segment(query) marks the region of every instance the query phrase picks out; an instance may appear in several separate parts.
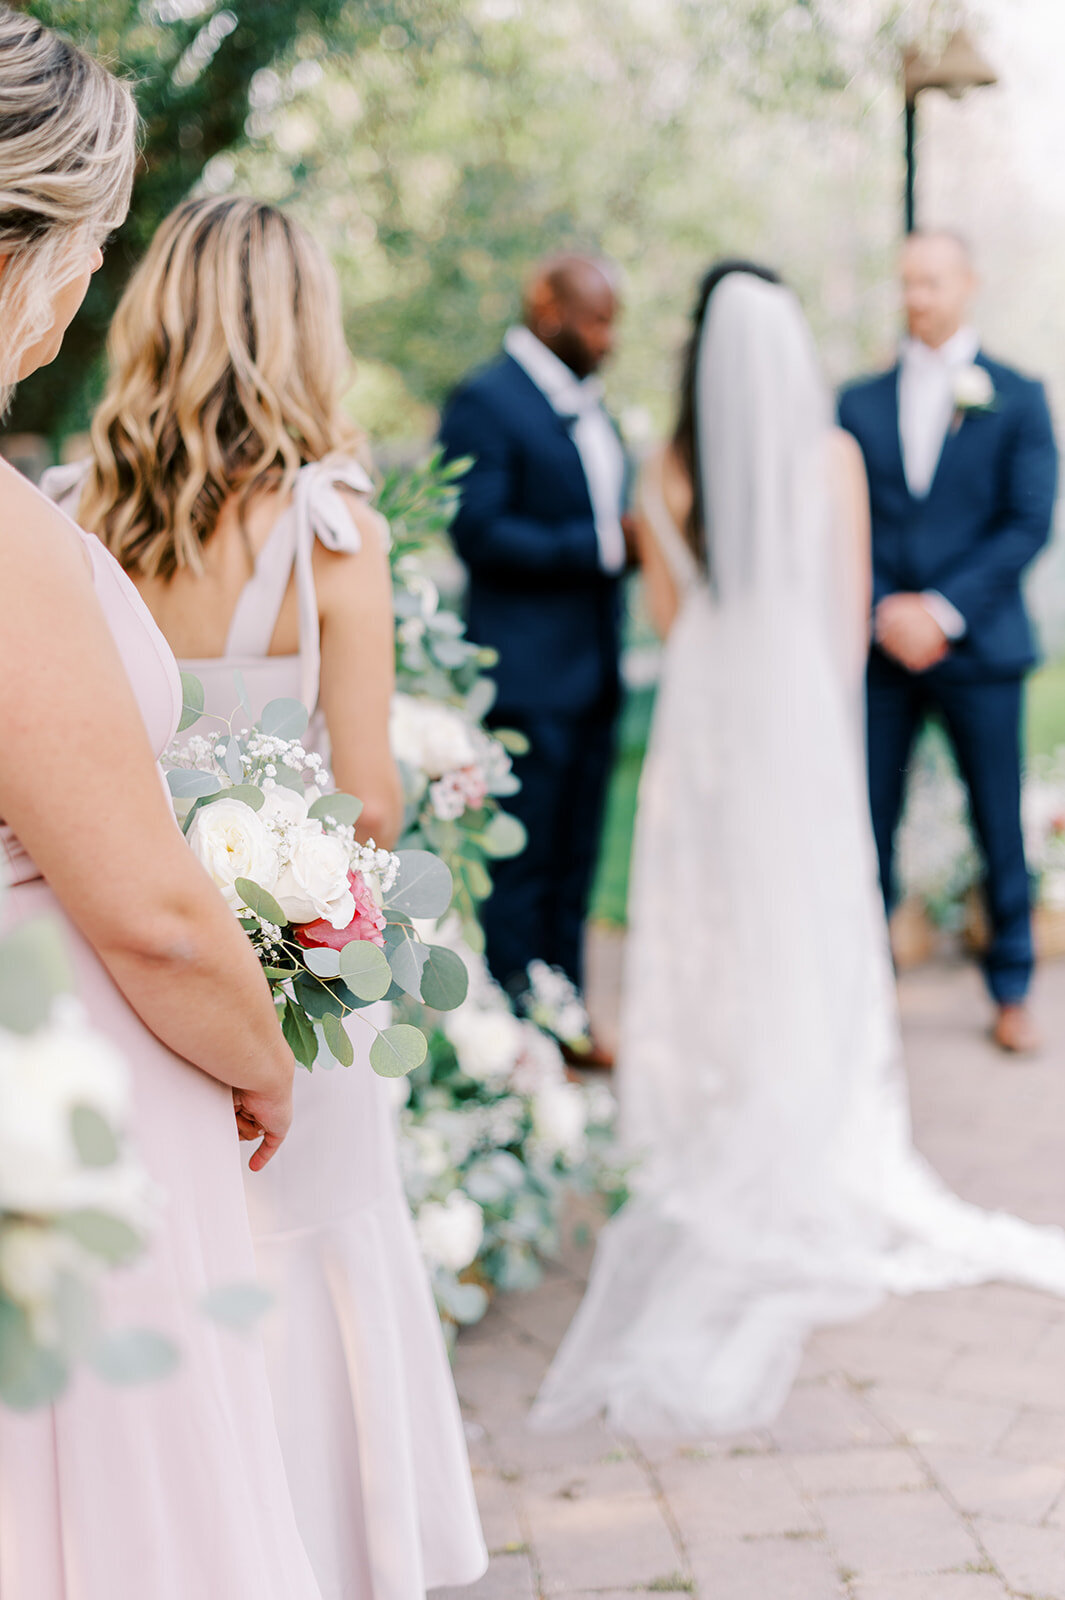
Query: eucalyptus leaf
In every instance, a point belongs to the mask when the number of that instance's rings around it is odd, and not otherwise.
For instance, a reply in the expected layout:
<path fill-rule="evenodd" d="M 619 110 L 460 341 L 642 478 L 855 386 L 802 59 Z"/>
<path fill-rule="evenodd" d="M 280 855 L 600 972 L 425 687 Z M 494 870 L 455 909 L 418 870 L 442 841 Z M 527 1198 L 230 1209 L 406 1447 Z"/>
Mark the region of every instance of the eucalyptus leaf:
<path fill-rule="evenodd" d="M 99 1339 L 89 1353 L 89 1359 L 96 1372 L 110 1383 L 131 1385 L 161 1379 L 176 1370 L 180 1361 L 179 1349 L 173 1342 L 151 1329 L 137 1328 L 112 1332 Z"/>
<path fill-rule="evenodd" d="M 466 713 L 474 722 L 482 722 L 491 710 L 497 697 L 497 687 L 493 679 L 485 677 L 477 679 L 466 698 Z"/>
<path fill-rule="evenodd" d="M 230 735 L 224 741 L 225 750 L 222 760 L 223 766 L 234 785 L 241 784 L 244 774 L 239 742 L 234 736 Z"/>
<path fill-rule="evenodd" d="M 244 903 L 257 917 L 278 927 L 288 927 L 288 920 L 277 901 L 266 891 L 249 879 L 238 876 L 234 881 L 234 886 Z"/>
<path fill-rule="evenodd" d="M 477 837 L 477 842 L 488 856 L 495 859 L 506 859 L 520 854 L 527 844 L 527 832 L 522 822 L 516 817 L 506 811 L 499 811 Z"/>
<path fill-rule="evenodd" d="M 472 896 L 477 900 L 483 900 L 492 893 L 492 880 L 482 862 L 467 855 L 461 859 L 459 866 L 460 872 Z"/>
<path fill-rule="evenodd" d="M 302 971 L 293 983 L 293 991 L 297 1005 L 301 1006 L 312 1020 L 320 1022 L 328 1015 L 340 1016 L 344 1012 L 347 991 L 338 981 L 321 980 Z"/>
<path fill-rule="evenodd" d="M 483 1317 L 488 1305 L 488 1295 L 480 1284 L 461 1282 L 441 1275 L 434 1283 L 434 1291 L 438 1304 L 445 1315 L 462 1325 L 473 1324 Z"/>
<path fill-rule="evenodd" d="M 328 1014 L 322 1021 L 322 1031 L 327 1047 L 334 1058 L 346 1067 L 350 1067 L 354 1060 L 354 1050 L 352 1041 L 339 1018 Z"/>
<path fill-rule="evenodd" d="M 389 960 L 379 946 L 369 941 L 352 941 L 340 951 L 340 974 L 344 982 L 360 999 L 369 1002 L 381 999 L 387 992 L 392 980 Z"/>
<path fill-rule="evenodd" d="M 449 668 L 458 668 L 477 655 L 479 648 L 462 639 L 436 635 L 433 640 L 432 650 L 440 664 Z"/>
<path fill-rule="evenodd" d="M 86 1105 L 76 1105 L 71 1112 L 71 1131 L 80 1161 L 87 1168 L 104 1168 L 115 1164 L 119 1154 L 119 1144 L 114 1130 L 107 1120 L 93 1107 Z"/>
<path fill-rule="evenodd" d="M 450 905 L 453 889 L 451 873 L 446 864 L 437 857 L 426 851 L 399 851 L 399 871 L 397 882 L 386 899 L 386 906 L 416 918 L 435 919 L 444 915 Z"/>
<path fill-rule="evenodd" d="M 492 735 L 511 756 L 522 756 L 528 753 L 530 746 L 528 737 L 517 730 L 505 728 L 492 728 Z"/>
<path fill-rule="evenodd" d="M 313 1024 L 302 1006 L 290 999 L 286 1005 L 282 1021 L 282 1031 L 298 1063 L 308 1070 L 312 1069 L 318 1053 L 318 1043 Z"/>
<path fill-rule="evenodd" d="M 425 1060 L 428 1050 L 426 1039 L 418 1029 L 407 1024 L 396 1024 L 381 1032 L 374 1041 L 370 1050 L 370 1065 L 378 1075 L 387 1078 L 396 1078 L 404 1076 L 417 1068 Z"/>
<path fill-rule="evenodd" d="M 303 958 L 308 970 L 323 979 L 332 979 L 340 976 L 341 968 L 340 951 L 327 947 L 306 948 Z"/>
<path fill-rule="evenodd" d="M 251 1331 L 274 1301 L 270 1292 L 254 1281 L 227 1285 L 213 1289 L 200 1300 L 200 1310 L 211 1320 L 230 1329 L 241 1332 Z"/>
<path fill-rule="evenodd" d="M 59 917 L 49 913 L 28 919 L 0 941 L 0 1026 L 19 1034 L 30 1034 L 47 1023 L 56 997 L 70 990 L 73 984 L 73 972 Z"/>
<path fill-rule="evenodd" d="M 219 800 L 238 800 L 256 812 L 262 809 L 265 799 L 263 792 L 253 784 L 237 783 L 231 786 L 220 789 L 218 793 L 201 798 L 200 805 L 206 805 Z"/>
<path fill-rule="evenodd" d="M 428 958 L 428 948 L 410 937 L 406 937 L 389 951 L 388 961 L 393 979 L 407 995 L 416 1000 L 422 1000 L 422 977 Z"/>
<path fill-rule="evenodd" d="M 205 693 L 201 681 L 193 674 L 183 670 L 180 675 L 181 679 L 183 705 L 181 717 L 178 726 L 178 732 L 184 731 L 193 725 L 203 713 L 205 704 Z"/>
<path fill-rule="evenodd" d="M 352 795 L 341 792 L 321 796 L 308 808 L 308 817 L 317 820 L 324 820 L 329 817 L 340 824 L 354 826 L 363 811 L 363 803 Z"/>
<path fill-rule="evenodd" d="M 62 1392 L 67 1380 L 67 1368 L 57 1352 L 40 1346 L 34 1338 L 32 1327 L 26 1312 L 0 1294 L 0 1399 L 13 1410 L 28 1410 L 48 1404 Z"/>
<path fill-rule="evenodd" d="M 250 723 L 253 717 L 251 703 L 243 673 L 238 669 L 234 669 L 233 676 L 234 684 L 240 706 Z"/>
<path fill-rule="evenodd" d="M 421 978 L 421 999 L 427 1006 L 439 1011 L 451 1011 L 461 1005 L 466 998 L 469 985 L 469 974 L 465 963 L 457 953 L 443 946 L 427 946 Z"/>
<path fill-rule="evenodd" d="M 115 1266 L 131 1261 L 143 1250 L 143 1241 L 139 1233 L 124 1219 L 107 1212 L 92 1208 L 86 1208 L 63 1216 L 60 1226 L 87 1251 Z"/>
<path fill-rule="evenodd" d="M 276 766 L 276 774 L 274 779 L 276 783 L 301 795 L 305 793 L 306 786 L 302 774 L 287 765 L 282 761 L 277 761 Z"/>
<path fill-rule="evenodd" d="M 203 797 L 217 794 L 223 787 L 221 780 L 214 774 L 194 769 L 175 768 L 166 773 L 166 779 L 171 795 L 178 799 Z"/>
<path fill-rule="evenodd" d="M 298 740 L 306 730 L 309 722 L 308 712 L 300 701 L 290 698 L 278 698 L 267 703 L 263 710 L 259 725 L 264 734 L 288 740 Z"/>

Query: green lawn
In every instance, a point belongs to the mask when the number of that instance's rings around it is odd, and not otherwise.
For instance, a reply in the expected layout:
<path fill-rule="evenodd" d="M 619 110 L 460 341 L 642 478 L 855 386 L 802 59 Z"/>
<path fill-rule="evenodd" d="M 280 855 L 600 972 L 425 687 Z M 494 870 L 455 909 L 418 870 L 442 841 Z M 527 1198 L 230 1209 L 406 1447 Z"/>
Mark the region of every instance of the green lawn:
<path fill-rule="evenodd" d="M 622 926 L 625 920 L 630 854 L 639 778 L 653 706 L 653 690 L 642 689 L 629 695 L 620 724 L 618 755 L 608 797 L 602 848 L 592 900 L 592 918 Z M 1065 743 L 1065 658 L 1042 668 L 1030 681 L 1028 700 L 1028 748 L 1031 755 L 1049 754 Z"/>

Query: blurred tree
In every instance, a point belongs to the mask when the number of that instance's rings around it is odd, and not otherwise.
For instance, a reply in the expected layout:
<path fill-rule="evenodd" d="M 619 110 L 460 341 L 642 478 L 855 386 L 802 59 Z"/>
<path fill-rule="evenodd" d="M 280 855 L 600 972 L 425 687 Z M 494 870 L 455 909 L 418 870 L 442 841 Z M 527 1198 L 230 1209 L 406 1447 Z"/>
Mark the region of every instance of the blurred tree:
<path fill-rule="evenodd" d="M 429 39 L 450 7 L 444 0 L 223 0 L 14 0 L 41 21 L 64 32 L 133 80 L 144 125 L 143 151 L 130 218 L 109 246 L 105 261 L 53 367 L 22 385 L 9 424 L 12 431 L 42 432 L 57 437 L 83 424 L 98 391 L 101 350 L 110 318 L 130 270 L 163 216 L 185 197 L 207 165 L 254 132 L 260 104 L 295 97 L 314 86 L 331 51 L 352 50 L 397 28 L 407 42 L 423 36 Z"/>

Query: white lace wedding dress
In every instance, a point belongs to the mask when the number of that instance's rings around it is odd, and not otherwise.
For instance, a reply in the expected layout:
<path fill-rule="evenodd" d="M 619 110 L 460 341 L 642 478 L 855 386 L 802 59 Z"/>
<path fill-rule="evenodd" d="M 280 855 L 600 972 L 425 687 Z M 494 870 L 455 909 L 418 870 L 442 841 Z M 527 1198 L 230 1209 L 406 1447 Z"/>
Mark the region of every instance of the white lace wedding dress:
<path fill-rule="evenodd" d="M 587 1293 L 534 1406 L 533 1426 L 563 1428 L 605 1410 L 613 1426 L 637 1432 L 725 1433 L 769 1423 L 785 1401 L 812 1327 L 865 1314 L 884 1296 L 1002 1278 L 1065 1294 L 1065 1232 L 982 1211 L 953 1196 L 913 1148 L 893 981 L 863 776 L 859 685 L 840 583 L 842 541 L 829 472 L 830 409 L 805 321 L 788 291 L 736 274 L 716 289 L 699 360 L 699 451 L 711 537 L 712 588 L 671 519 L 653 481 L 644 479 L 642 504 L 683 599 L 666 651 L 637 823 L 618 1073 L 623 1142 L 644 1155 L 632 1199 L 602 1232 Z"/>

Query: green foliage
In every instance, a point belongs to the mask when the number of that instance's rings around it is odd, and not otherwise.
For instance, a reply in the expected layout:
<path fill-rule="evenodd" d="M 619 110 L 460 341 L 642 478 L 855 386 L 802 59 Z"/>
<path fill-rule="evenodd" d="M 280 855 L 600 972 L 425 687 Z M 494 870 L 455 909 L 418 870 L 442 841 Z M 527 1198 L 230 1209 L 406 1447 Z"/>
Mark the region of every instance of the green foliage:
<path fill-rule="evenodd" d="M 4 1028 L 22 1035 L 31 1034 L 47 1022 L 56 998 L 71 988 L 73 972 L 58 918 L 45 915 L 23 923 L 0 940 L 0 1017 Z"/>

